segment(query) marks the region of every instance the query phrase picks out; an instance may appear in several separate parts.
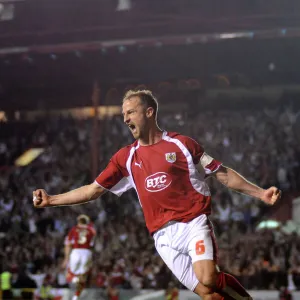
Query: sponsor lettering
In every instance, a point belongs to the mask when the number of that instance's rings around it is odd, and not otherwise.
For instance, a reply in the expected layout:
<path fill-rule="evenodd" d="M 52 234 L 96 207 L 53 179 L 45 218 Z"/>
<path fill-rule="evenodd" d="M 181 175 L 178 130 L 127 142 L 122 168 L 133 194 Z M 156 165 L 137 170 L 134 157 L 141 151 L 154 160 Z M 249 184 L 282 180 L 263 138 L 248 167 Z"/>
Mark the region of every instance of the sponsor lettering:
<path fill-rule="evenodd" d="M 171 184 L 172 180 L 171 176 L 168 174 L 164 172 L 158 172 L 149 176 L 145 179 L 145 187 L 147 191 L 152 192 L 158 192 L 165 189 Z"/>

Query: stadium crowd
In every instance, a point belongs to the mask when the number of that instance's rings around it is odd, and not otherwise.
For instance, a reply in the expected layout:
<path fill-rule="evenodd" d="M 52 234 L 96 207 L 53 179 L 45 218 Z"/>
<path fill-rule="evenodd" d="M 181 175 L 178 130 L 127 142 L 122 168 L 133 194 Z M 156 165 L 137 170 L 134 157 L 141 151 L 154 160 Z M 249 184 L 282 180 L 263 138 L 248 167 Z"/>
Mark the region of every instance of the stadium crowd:
<path fill-rule="evenodd" d="M 91 182 L 91 156 L 92 120 L 77 119 L 70 117 L 44 117 L 33 122 L 15 121 L 1 124 L 0 139 L 0 163 L 1 167 L 0 186 L 0 257 L 2 268 L 8 267 L 12 272 L 14 286 L 19 287 L 30 278 L 40 287 L 46 279 L 53 286 L 66 287 L 65 271 L 62 266 L 64 238 L 69 228 L 75 224 L 77 216 L 81 213 L 87 213 L 93 221 L 97 231 L 94 253 L 94 266 L 90 285 L 104 289 L 110 285 L 125 288 L 166 288 L 173 276 L 156 253 L 152 239 L 144 225 L 143 215 L 134 191 L 127 192 L 119 199 L 107 192 L 101 199 L 85 205 L 59 208 L 34 209 L 32 203 L 32 191 L 38 187 L 43 187 L 50 194 L 60 193 Z M 193 137 L 202 144 L 208 153 L 228 166 L 231 166 L 252 181 L 264 187 L 276 185 L 286 192 L 298 191 L 297 183 L 300 179 L 300 119 L 294 109 L 287 107 L 281 110 L 274 109 L 201 112 L 195 115 L 167 113 L 161 112 L 159 124 L 163 129 L 180 132 Z M 219 246 L 219 261 L 222 268 L 238 277 L 245 287 L 253 289 L 273 289 L 288 285 L 295 289 L 300 289 L 300 237 L 296 234 L 286 234 L 280 229 L 256 233 L 256 226 L 266 208 L 257 200 L 227 190 L 210 178 L 209 183 L 212 189 L 213 211 L 211 218 L 214 224 Z M 121 115 L 99 120 L 100 135 L 99 142 L 99 171 L 104 168 L 112 154 L 132 140 L 131 134 L 123 123 Z M 14 167 L 13 163 L 17 156 L 30 147 L 42 147 L 46 150 L 40 157 L 26 167 Z"/>

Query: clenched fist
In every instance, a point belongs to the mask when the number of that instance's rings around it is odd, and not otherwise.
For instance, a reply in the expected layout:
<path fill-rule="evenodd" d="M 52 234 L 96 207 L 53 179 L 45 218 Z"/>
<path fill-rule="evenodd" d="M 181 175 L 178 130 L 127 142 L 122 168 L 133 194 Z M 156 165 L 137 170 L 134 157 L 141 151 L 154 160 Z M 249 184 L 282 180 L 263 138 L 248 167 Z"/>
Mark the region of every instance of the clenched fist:
<path fill-rule="evenodd" d="M 266 204 L 270 205 L 274 205 L 281 197 L 281 191 L 277 188 L 273 186 L 268 189 L 264 191 L 263 196 L 262 195 L 261 200 L 265 202 Z"/>
<path fill-rule="evenodd" d="M 34 206 L 38 208 L 42 208 L 45 207 L 50 206 L 50 197 L 46 192 L 44 189 L 37 189 L 37 190 L 33 192 L 33 202 Z"/>

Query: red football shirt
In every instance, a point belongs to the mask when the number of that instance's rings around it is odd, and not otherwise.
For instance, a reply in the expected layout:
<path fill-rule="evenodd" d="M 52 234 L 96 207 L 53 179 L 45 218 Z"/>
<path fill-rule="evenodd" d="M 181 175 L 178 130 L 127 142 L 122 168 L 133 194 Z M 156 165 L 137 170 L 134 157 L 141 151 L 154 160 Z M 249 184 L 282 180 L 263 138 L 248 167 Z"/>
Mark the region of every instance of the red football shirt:
<path fill-rule="evenodd" d="M 190 138 L 176 133 L 170 133 L 164 132 L 162 138 L 158 143 L 147 146 L 141 146 L 138 141 L 119 150 L 111 159 L 108 165 L 102 173 L 96 178 L 95 182 L 101 186 L 119 196 L 124 192 L 131 188 L 135 188 L 144 214 L 147 227 L 151 233 L 155 232 L 170 220 L 176 220 L 182 222 L 187 222 L 202 214 L 210 214 L 211 210 L 211 199 L 209 187 L 204 181 L 204 177 L 216 171 L 220 167 L 221 163 L 208 156 L 197 142 Z"/>
<path fill-rule="evenodd" d="M 72 249 L 78 248 L 83 249 L 89 249 L 93 247 L 94 245 L 94 240 L 96 235 L 96 231 L 95 230 L 92 226 L 86 225 L 75 225 L 69 232 L 66 238 L 65 244 L 72 244 Z"/>

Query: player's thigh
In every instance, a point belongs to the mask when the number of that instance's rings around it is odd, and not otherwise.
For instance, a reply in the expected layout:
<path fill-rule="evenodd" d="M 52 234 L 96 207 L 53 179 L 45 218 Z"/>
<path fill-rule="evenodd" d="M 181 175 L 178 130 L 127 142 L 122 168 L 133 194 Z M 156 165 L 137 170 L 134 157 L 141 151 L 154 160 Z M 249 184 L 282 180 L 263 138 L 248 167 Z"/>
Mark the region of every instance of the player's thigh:
<path fill-rule="evenodd" d="M 193 291 L 199 282 L 194 272 L 191 259 L 189 255 L 181 253 L 176 250 L 169 247 L 165 245 L 161 246 L 159 244 L 156 248 L 159 254 L 168 267 L 181 283 L 185 286 L 190 290 Z"/>
<path fill-rule="evenodd" d="M 92 252 L 89 250 L 87 250 L 87 251 L 83 253 L 81 260 L 81 268 L 82 274 L 85 273 L 89 272 L 90 268 L 91 270 L 92 264 Z"/>
<path fill-rule="evenodd" d="M 218 272 L 217 271 L 217 263 L 216 265 L 217 257 L 217 251 L 213 233 L 211 226 L 197 227 L 196 225 L 191 234 L 188 248 L 188 252 L 191 258 L 193 265 L 194 271 L 199 281 L 206 286 L 214 285 L 216 281 Z"/>
<path fill-rule="evenodd" d="M 90 269 L 92 265 L 92 253 L 90 250 L 86 249 L 75 249 L 76 251 L 76 255 L 74 255 L 74 260 L 73 267 L 70 267 L 71 272 L 72 272 L 76 275 L 84 275 L 89 272 Z"/>
<path fill-rule="evenodd" d="M 200 283 L 207 287 L 212 288 L 214 287 L 217 281 L 218 274 L 218 270 L 216 264 L 213 260 L 200 260 L 202 261 L 197 261 L 193 263 L 193 269 L 196 276 Z"/>
<path fill-rule="evenodd" d="M 73 249 L 70 255 L 69 266 L 70 271 L 74 274 L 77 274 L 80 267 L 81 262 L 81 258 L 80 253 L 76 250 L 78 249 Z"/>

